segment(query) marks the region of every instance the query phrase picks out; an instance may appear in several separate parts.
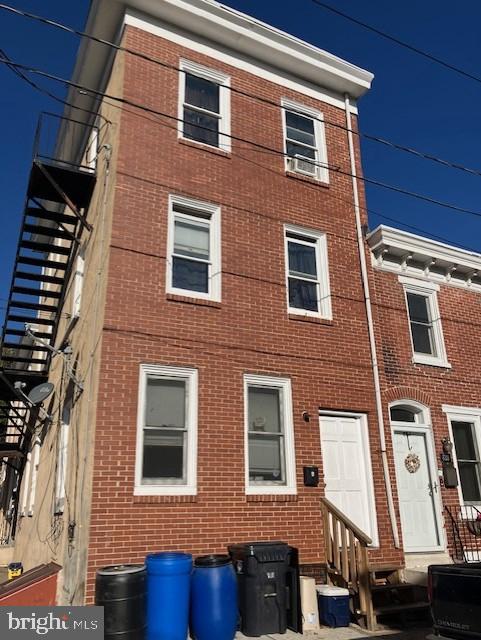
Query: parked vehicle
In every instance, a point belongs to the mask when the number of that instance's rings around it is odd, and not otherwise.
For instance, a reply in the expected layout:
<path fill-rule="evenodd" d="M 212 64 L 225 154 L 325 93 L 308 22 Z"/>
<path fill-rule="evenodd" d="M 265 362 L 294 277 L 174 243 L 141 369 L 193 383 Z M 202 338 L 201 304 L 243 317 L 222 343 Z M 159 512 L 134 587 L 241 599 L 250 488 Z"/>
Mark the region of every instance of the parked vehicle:
<path fill-rule="evenodd" d="M 473 638 L 481 638 L 481 563 L 465 563 L 449 565 L 433 565 L 429 567 L 428 580 L 429 596 L 433 621 L 433 635 L 427 636 L 431 640 L 442 638 L 452 638 L 456 640 L 467 640 Z"/>

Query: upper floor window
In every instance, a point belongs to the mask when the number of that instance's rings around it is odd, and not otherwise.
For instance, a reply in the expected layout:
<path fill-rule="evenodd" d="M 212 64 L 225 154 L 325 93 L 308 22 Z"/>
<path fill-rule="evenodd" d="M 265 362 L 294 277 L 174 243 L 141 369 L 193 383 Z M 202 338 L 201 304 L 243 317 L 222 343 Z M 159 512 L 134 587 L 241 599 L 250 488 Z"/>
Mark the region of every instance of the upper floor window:
<path fill-rule="evenodd" d="M 220 214 L 220 209 L 215 205 L 196 201 L 178 196 L 171 196 L 169 210 L 168 241 L 167 270 L 167 291 L 174 293 L 212 300 L 220 301 L 221 289 Z"/>
<path fill-rule="evenodd" d="M 295 458 L 293 436 L 292 404 L 290 380 L 264 376 L 245 375 L 246 464 L 246 493 L 251 494 L 272 494 L 276 493 L 291 494 L 296 492 L 295 475 Z"/>
<path fill-rule="evenodd" d="M 194 62 L 181 60 L 179 108 L 179 136 L 228 151 L 231 147 L 230 134 L 230 101 L 229 90 L 230 78 L 224 73 L 204 67 Z"/>
<path fill-rule="evenodd" d="M 136 495 L 156 494 L 167 495 L 196 493 L 197 408 L 197 370 L 155 365 L 142 365 L 140 375 L 135 491 Z"/>
<path fill-rule="evenodd" d="M 286 271 L 288 298 L 288 307 L 289 313 L 317 316 L 330 319 L 332 317 L 327 252 L 326 235 L 319 232 L 286 225 L 285 230 Z"/>
<path fill-rule="evenodd" d="M 399 281 L 404 285 L 413 353 L 413 362 L 424 364 L 450 367 L 447 359 L 437 299 L 437 293 L 439 286 L 435 284 L 399 276 Z"/>
<path fill-rule="evenodd" d="M 327 163 L 327 151 L 322 113 L 289 100 L 283 98 L 282 102 L 284 118 L 285 149 L 286 157 L 286 169 L 292 171 L 309 176 L 327 183 L 329 179 Z"/>

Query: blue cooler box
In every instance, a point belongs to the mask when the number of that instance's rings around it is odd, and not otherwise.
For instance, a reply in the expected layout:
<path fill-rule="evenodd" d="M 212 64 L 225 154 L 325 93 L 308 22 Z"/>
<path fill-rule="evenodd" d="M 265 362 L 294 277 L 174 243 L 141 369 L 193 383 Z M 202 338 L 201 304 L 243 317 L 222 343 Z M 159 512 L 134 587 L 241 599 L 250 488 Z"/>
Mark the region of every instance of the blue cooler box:
<path fill-rule="evenodd" d="M 330 627 L 345 627 L 350 625 L 349 590 L 334 586 L 325 585 L 321 585 L 316 587 L 318 598 L 319 617 L 321 622 Z"/>

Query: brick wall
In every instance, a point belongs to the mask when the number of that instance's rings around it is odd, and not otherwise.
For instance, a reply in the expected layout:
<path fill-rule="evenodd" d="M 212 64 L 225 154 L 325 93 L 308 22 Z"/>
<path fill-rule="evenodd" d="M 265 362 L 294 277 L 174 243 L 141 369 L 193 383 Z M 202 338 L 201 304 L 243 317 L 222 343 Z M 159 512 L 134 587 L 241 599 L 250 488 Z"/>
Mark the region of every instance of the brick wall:
<path fill-rule="evenodd" d="M 142 561 L 148 551 L 179 549 L 197 554 L 224 551 L 227 544 L 252 539 L 282 539 L 300 548 L 300 563 L 323 562 L 319 499 L 324 489 L 303 487 L 302 465 L 322 465 L 317 414 L 319 408 L 365 412 L 368 416 L 381 549 L 372 553 L 375 561 L 399 560 L 399 553 L 393 550 L 381 469 L 365 312 L 363 302 L 350 177 L 331 171 L 329 186 L 284 174 L 284 159 L 233 139 L 231 156 L 177 139 L 177 123 L 126 107 L 122 111 L 110 263 L 97 414 L 87 593 L 92 600 L 95 569 L 108 563 Z M 143 363 L 196 367 L 199 372 L 198 495 L 194 497 L 133 497 L 139 364 Z M 244 442 L 243 373 L 256 373 L 289 377 L 292 381 L 298 495 L 294 496 L 246 496 L 244 489 Z M 165 266 L 168 194 L 182 194 L 222 206 L 222 301 L 218 305 L 165 294 Z M 287 316 L 283 235 L 283 223 L 297 224 L 327 233 L 333 321 L 307 321 Z M 181 56 L 230 74 L 232 86 L 278 102 L 285 96 L 321 110 L 327 119 L 344 126 L 344 112 L 129 26 L 125 35 L 127 45 L 177 66 Z M 127 55 L 125 62 L 124 97 L 177 117 L 178 73 Z M 232 135 L 282 150 L 281 109 L 231 93 Z M 347 139 L 344 130 L 328 126 L 326 132 L 330 165 L 350 172 Z M 312 414 L 309 424 L 302 420 L 303 410 Z"/>

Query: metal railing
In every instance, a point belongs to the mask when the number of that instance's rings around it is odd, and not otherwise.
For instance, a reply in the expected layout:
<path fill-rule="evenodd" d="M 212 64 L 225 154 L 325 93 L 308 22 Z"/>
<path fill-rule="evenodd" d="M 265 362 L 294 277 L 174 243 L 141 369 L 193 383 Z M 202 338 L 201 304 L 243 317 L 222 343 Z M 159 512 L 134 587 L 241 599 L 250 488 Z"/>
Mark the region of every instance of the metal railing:
<path fill-rule="evenodd" d="M 453 560 L 458 563 L 467 562 L 481 562 L 481 510 L 477 507 L 473 505 L 464 505 L 454 508 L 444 507 L 450 523 L 451 533 L 453 544 Z"/>
<path fill-rule="evenodd" d="M 39 118 L 35 136 L 33 155 L 34 159 L 43 162 L 65 168 L 90 173 L 96 173 L 98 146 L 98 127 L 76 120 L 47 112 L 42 112 Z"/>

